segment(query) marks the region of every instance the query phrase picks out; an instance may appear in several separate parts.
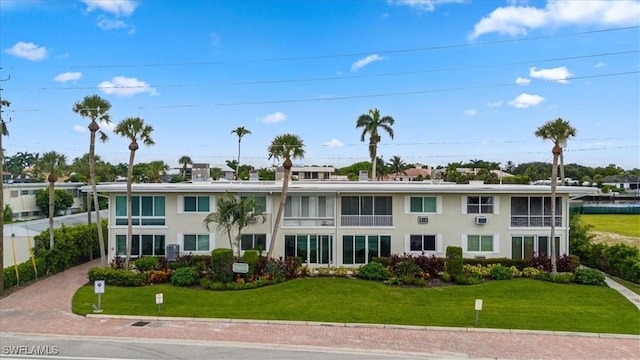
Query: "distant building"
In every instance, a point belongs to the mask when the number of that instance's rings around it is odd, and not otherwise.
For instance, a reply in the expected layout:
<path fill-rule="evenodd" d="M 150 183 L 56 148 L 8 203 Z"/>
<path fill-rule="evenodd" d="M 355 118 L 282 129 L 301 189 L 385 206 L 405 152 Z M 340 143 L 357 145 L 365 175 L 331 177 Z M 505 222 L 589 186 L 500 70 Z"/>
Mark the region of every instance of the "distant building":
<path fill-rule="evenodd" d="M 640 192 L 640 177 L 634 176 L 636 177 L 630 176 L 621 176 L 617 175 L 615 176 L 608 176 L 603 179 L 603 184 L 618 187 L 621 191 L 630 192 Z"/>
<path fill-rule="evenodd" d="M 39 190 L 48 187 L 50 183 L 44 182 L 38 183 L 16 183 L 4 184 L 3 191 L 4 202 L 3 207 L 10 206 L 13 213 L 13 219 L 26 220 L 35 219 L 43 217 L 40 209 L 36 204 L 36 195 Z M 84 204 L 83 195 L 78 189 L 86 184 L 82 183 L 66 182 L 55 183 L 55 190 L 64 190 L 72 194 L 74 202 L 72 206 L 64 212 L 67 214 L 71 214 L 82 210 Z"/>
<path fill-rule="evenodd" d="M 303 180 L 327 180 L 332 179 L 335 169 L 333 166 L 325 166 L 293 166 L 291 169 L 291 175 L 292 179 Z M 276 168 L 276 180 L 282 180 L 284 175 L 284 168 L 280 166 Z"/>

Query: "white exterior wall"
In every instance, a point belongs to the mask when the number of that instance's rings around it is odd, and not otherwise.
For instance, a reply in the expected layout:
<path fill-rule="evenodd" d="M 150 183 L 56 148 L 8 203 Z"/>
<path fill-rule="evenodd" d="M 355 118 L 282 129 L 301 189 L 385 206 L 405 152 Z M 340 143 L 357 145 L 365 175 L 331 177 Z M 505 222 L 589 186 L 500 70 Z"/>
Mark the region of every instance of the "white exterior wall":
<path fill-rule="evenodd" d="M 3 198 L 4 202 L 2 209 L 8 204 L 11 208 L 13 213 L 19 215 L 13 219 L 30 219 L 42 217 L 43 216 L 33 216 L 34 212 L 40 212 L 40 208 L 36 206 L 36 197 L 35 193 L 41 189 L 49 187 L 49 182 L 43 183 L 24 183 L 4 184 L 3 189 Z M 79 210 L 83 208 L 83 199 L 79 190 L 84 184 L 80 183 L 64 183 L 55 183 L 55 190 L 76 190 L 78 195 L 74 197 L 73 205 L 66 211 L 69 213 L 74 210 Z M 26 191 L 29 194 L 22 194 Z"/>
<path fill-rule="evenodd" d="M 468 185 L 424 185 L 389 183 L 376 183 L 359 184 L 351 182 L 336 184 L 309 185 L 299 181 L 291 184 L 289 195 L 335 197 L 334 225 L 297 226 L 283 225 L 279 228 L 273 254 L 276 258 L 285 255 L 285 235 L 329 235 L 333 237 L 332 265 L 341 266 L 343 261 L 343 235 L 391 235 L 391 254 L 410 253 L 408 241 L 410 235 L 436 235 L 436 251 L 424 253 L 444 258 L 447 246 L 462 246 L 464 257 L 511 258 L 511 236 L 550 236 L 550 227 L 511 227 L 511 196 L 549 196 L 545 186 L 523 186 L 495 185 L 479 187 Z M 184 254 L 183 234 L 210 234 L 210 251 L 196 252 L 192 254 L 209 254 L 213 248 L 229 248 L 227 234 L 216 233 L 215 223 L 210 224 L 211 232 L 204 227 L 203 220 L 208 213 L 186 213 L 181 211 L 182 196 L 197 196 L 208 195 L 210 199 L 210 212 L 215 211 L 215 203 L 218 196 L 228 196 L 226 192 L 242 195 L 267 196 L 266 222 L 251 225 L 244 230 L 245 234 L 266 234 L 268 250 L 271 235 L 280 200 L 280 184 L 256 182 L 251 184 L 243 183 L 220 184 L 182 184 L 178 185 L 156 184 L 134 184 L 134 195 L 165 195 L 165 206 L 166 222 L 164 226 L 133 226 L 133 234 L 165 234 L 165 244 L 180 244 L 180 255 Z M 341 226 L 341 196 L 392 196 L 393 226 L 379 227 Z M 127 235 L 127 225 L 115 226 L 115 195 L 126 195 L 124 183 L 118 187 L 106 186 L 97 190 L 110 193 L 111 203 L 109 214 L 109 259 L 115 256 L 115 235 Z M 581 190 L 567 187 L 559 190 L 558 196 L 562 197 L 562 225 L 556 228 L 556 234 L 560 239 L 560 254 L 568 252 L 568 196 Z M 494 196 L 493 214 L 466 214 L 466 196 Z M 436 213 L 410 213 L 408 201 L 411 196 L 436 196 Z M 493 235 L 493 250 L 489 252 L 466 252 L 466 235 Z M 418 224 L 417 216 L 428 216 L 428 224 Z M 487 220 L 486 224 L 476 224 L 476 216 L 484 216 Z M 598 191 L 582 188 L 585 193 Z M 390 189 L 386 193 L 379 189 Z M 411 252 L 417 256 L 422 252 Z"/>

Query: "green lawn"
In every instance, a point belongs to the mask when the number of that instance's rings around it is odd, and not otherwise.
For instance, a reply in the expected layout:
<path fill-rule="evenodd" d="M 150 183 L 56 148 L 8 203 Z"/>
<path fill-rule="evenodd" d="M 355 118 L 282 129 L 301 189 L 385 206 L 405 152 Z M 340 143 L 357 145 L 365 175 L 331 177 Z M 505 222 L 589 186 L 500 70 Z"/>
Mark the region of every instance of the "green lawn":
<path fill-rule="evenodd" d="M 580 216 L 584 224 L 589 224 L 593 226 L 593 230 L 615 233 L 621 235 L 640 238 L 640 215 L 636 214 L 584 214 Z"/>
<path fill-rule="evenodd" d="M 339 278 L 318 277 L 298 279 L 280 284 L 250 290 L 221 292 L 161 285 L 129 288 L 107 287 L 102 299 L 103 314 L 158 315 L 158 308 L 155 302 L 155 294 L 163 293 L 164 302 L 161 315 L 165 316 L 308 321 L 350 323 L 369 323 L 459 327 L 473 327 L 475 319 L 474 299 L 483 299 L 484 303 L 478 327 L 630 334 L 640 334 L 640 313 L 637 308 L 611 288 L 569 284 L 560 284 L 528 279 L 518 279 L 507 281 L 494 281 L 472 286 L 447 286 L 428 288 L 406 288 L 392 287 L 376 282 Z M 92 312 L 92 304 L 97 304 L 97 295 L 93 293 L 93 286 L 84 286 L 78 290 L 73 299 L 73 312 L 82 315 Z"/>

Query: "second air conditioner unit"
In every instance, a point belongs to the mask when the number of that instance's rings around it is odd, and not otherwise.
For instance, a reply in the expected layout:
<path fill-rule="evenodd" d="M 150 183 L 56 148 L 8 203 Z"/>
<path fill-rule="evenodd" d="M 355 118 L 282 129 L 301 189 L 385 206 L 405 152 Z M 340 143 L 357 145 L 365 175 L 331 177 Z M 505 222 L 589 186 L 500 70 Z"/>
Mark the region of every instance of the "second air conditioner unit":
<path fill-rule="evenodd" d="M 427 224 L 428 222 L 428 217 L 426 216 L 418 216 L 417 220 L 418 224 Z"/>
<path fill-rule="evenodd" d="M 487 218 L 483 216 L 477 216 L 475 219 L 475 223 L 480 225 L 487 224 Z"/>

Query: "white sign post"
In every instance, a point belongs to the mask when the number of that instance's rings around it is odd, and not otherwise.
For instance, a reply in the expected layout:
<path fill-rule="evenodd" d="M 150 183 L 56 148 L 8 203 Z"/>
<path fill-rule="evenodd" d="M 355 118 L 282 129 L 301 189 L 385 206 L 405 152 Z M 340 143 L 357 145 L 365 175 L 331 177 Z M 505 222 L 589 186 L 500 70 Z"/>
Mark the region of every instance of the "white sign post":
<path fill-rule="evenodd" d="M 161 307 L 163 303 L 163 293 L 157 293 L 156 296 L 156 303 L 158 306 L 158 313 L 160 316 L 161 311 Z"/>
<path fill-rule="evenodd" d="M 105 280 L 96 280 L 94 283 L 94 291 L 98 296 L 98 302 L 97 307 L 95 304 L 94 307 L 94 313 L 100 313 L 102 312 L 101 305 L 101 296 L 105 291 Z"/>
<path fill-rule="evenodd" d="M 483 304 L 483 300 L 481 299 L 476 299 L 475 302 L 475 308 L 476 314 L 475 321 L 475 325 L 477 328 L 479 317 L 479 313 L 482 309 Z"/>

